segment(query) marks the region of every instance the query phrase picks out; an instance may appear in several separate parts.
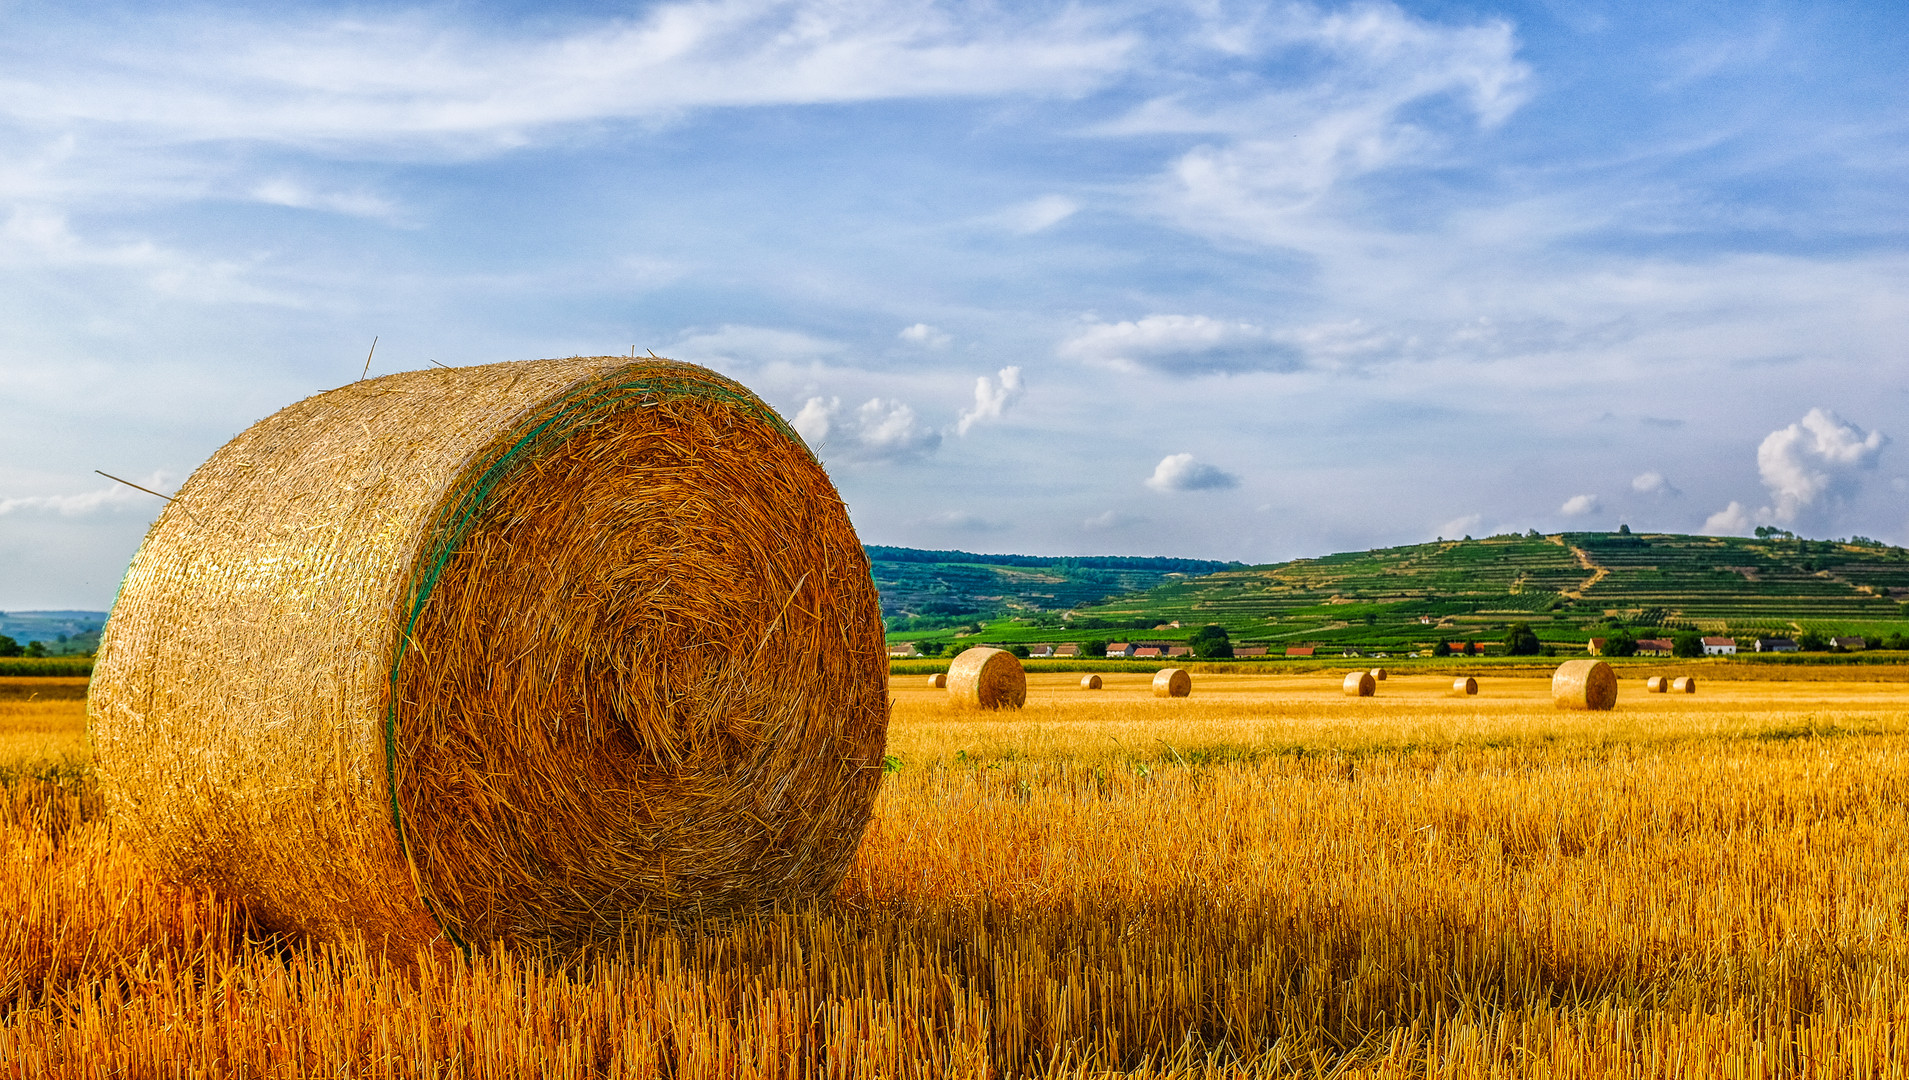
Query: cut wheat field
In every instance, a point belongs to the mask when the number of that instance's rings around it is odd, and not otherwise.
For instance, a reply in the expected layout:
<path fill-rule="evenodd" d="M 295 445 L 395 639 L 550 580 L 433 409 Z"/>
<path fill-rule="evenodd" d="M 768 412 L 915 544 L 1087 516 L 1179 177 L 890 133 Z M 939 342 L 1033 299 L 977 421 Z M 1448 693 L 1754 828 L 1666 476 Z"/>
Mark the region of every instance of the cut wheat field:
<path fill-rule="evenodd" d="M 1625 678 L 1613 713 L 1558 712 L 1542 679 L 1481 677 L 1478 698 L 1453 697 L 1449 677 L 1393 676 L 1370 698 L 1348 698 L 1332 676 L 1197 676 L 1189 699 L 1153 699 L 1146 674 L 1111 674 L 1103 691 L 1080 690 L 1077 674 L 1031 675 L 1027 708 L 997 715 L 960 708 L 913 676 L 894 679 L 889 774 L 854 869 L 832 903 L 725 922 L 647 925 L 581 958 L 511 949 L 410 965 L 263 936 L 232 906 L 156 879 L 105 822 L 88 773 L 82 700 L 45 679 L 0 685 L 0 1076 L 151 1077 L 1010 1077 L 1015 1076 L 1886 1077 L 1909 1072 L 1909 685 L 1884 682 L 1704 682 L 1696 695 L 1646 695 L 1641 678 Z"/>

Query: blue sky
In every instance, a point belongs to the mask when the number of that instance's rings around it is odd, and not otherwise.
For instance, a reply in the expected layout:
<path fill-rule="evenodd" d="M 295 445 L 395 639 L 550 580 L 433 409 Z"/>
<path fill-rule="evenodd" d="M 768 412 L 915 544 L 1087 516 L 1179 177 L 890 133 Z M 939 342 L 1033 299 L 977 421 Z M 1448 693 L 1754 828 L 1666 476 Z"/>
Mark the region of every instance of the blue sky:
<path fill-rule="evenodd" d="M 1500 530 L 1632 528 L 1743 533 L 1764 522 L 1811 534 L 1909 541 L 1909 423 L 1909 9 L 1893 4 L 944 4 L 811 0 L 611 5 L 61 5 L 0 1 L 0 609 L 105 606 L 158 501 L 99 479 L 95 467 L 168 491 L 232 434 L 287 403 L 356 378 L 375 334 L 374 371 L 642 349 L 710 365 L 751 385 L 817 445 L 867 542 L 991 551 L 1162 554 L 1260 561 Z"/>

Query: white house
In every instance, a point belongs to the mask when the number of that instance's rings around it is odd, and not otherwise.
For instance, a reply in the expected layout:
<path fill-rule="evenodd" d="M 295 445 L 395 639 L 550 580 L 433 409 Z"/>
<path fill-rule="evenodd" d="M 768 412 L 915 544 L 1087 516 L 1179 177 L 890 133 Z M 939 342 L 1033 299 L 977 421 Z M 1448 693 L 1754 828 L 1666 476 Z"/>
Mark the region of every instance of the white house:
<path fill-rule="evenodd" d="M 1735 639 L 1728 637 L 1713 637 L 1705 636 L 1701 640 L 1705 656 L 1722 655 L 1735 655 L 1737 651 L 1737 645 Z"/>

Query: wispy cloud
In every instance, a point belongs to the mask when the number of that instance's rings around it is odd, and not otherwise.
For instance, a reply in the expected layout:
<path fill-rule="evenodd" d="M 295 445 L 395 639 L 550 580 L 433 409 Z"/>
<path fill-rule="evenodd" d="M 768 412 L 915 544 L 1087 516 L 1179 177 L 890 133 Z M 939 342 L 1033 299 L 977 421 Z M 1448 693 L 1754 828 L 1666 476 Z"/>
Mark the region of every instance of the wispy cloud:
<path fill-rule="evenodd" d="M 1218 320 L 1204 315 L 1160 314 L 1117 323 L 1091 322 L 1061 343 L 1056 352 L 1059 356 L 1092 364 L 1129 370 L 1149 369 L 1187 375 L 1259 370 L 1291 370 L 1300 362 L 1292 346 L 1281 341 L 1269 330 L 1247 322 Z"/>

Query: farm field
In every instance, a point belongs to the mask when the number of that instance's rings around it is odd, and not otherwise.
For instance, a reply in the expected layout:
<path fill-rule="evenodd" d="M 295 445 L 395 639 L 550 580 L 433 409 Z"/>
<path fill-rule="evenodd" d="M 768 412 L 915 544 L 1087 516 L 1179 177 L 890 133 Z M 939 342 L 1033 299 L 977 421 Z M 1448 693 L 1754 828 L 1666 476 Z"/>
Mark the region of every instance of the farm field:
<path fill-rule="evenodd" d="M 1033 673 L 1027 709 L 1000 715 L 963 709 L 913 675 L 892 678 L 891 772 L 854 869 L 834 902 L 727 923 L 646 926 L 580 960 L 515 949 L 403 969 L 347 949 L 318 949 L 259 936 L 238 909 L 156 880 L 104 822 L 87 767 L 79 680 L 0 680 L 0 1055 L 0 1076 L 1151 1076 L 1532 1077 L 1903 1076 L 1909 1065 L 1909 686 L 1894 681 L 1701 681 L 1697 695 L 1646 695 L 1642 668 L 1626 668 L 1614 713 L 1558 712 L 1544 679 L 1481 674 L 1478 698 L 1453 697 L 1449 675 L 1393 675 L 1368 699 L 1345 697 L 1337 673 L 1197 676 L 1190 699 L 1153 699 L 1146 673 L 1109 672 L 1103 691 L 1079 690 L 1077 673 Z"/>

